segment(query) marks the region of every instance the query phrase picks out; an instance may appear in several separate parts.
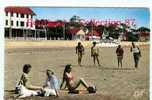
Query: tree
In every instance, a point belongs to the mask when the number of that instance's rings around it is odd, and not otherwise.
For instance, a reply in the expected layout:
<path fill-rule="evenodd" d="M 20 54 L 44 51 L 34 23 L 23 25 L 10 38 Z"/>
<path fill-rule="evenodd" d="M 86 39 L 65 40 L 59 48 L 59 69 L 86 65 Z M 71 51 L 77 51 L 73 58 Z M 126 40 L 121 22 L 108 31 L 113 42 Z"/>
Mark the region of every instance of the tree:
<path fill-rule="evenodd" d="M 127 33 L 128 37 L 128 41 L 138 41 L 139 39 L 138 35 L 136 33 L 136 35 L 131 32 L 129 32 Z"/>
<path fill-rule="evenodd" d="M 70 19 L 70 22 L 80 22 L 80 20 L 81 20 L 79 16 L 75 15 L 71 17 L 73 18 Z"/>
<path fill-rule="evenodd" d="M 114 24 L 110 24 L 109 26 L 105 27 L 105 31 L 108 33 L 108 37 L 111 37 L 115 39 L 118 39 L 119 35 L 119 32 L 116 27 L 118 27 Z"/>
<path fill-rule="evenodd" d="M 105 26 L 103 25 L 98 25 L 96 29 L 99 34 L 100 32 L 100 37 L 102 37 L 102 35 L 104 32 Z"/>
<path fill-rule="evenodd" d="M 146 27 L 141 27 L 137 29 L 137 31 L 144 32 L 150 32 L 150 29 Z"/>

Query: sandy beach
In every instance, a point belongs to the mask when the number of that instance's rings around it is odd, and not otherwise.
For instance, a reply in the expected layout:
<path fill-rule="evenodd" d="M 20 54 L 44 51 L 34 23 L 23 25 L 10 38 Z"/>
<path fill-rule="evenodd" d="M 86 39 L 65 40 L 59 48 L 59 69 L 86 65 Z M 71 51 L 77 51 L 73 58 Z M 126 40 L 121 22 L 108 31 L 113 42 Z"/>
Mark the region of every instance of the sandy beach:
<path fill-rule="evenodd" d="M 90 53 L 91 42 L 82 42 L 85 47 L 85 54 L 82 61 L 82 67 L 77 65 L 77 56 L 75 53 L 75 47 L 78 41 L 46 41 L 5 41 L 5 74 L 4 72 L 5 78 L 5 86 L 4 90 L 5 94 L 5 100 L 13 99 L 13 95 L 10 91 L 14 89 L 16 82 L 20 77 L 22 73 L 22 68 L 24 64 L 28 63 L 32 65 L 32 69 L 30 73 L 31 79 L 31 84 L 38 85 L 42 86 L 46 78 L 45 73 L 45 69 L 52 69 L 61 81 L 65 63 L 66 64 L 73 64 L 73 72 L 76 79 L 83 77 L 90 85 L 92 84 L 96 85 L 97 89 L 97 93 L 92 95 L 84 93 L 85 94 L 71 95 L 67 94 L 66 91 L 61 91 L 60 97 L 56 98 L 52 97 L 34 97 L 26 98 L 26 100 L 48 100 L 52 98 L 55 100 L 72 100 L 70 99 L 77 100 L 116 100 L 148 100 L 149 98 L 149 54 L 150 56 L 149 49 L 149 43 L 137 43 L 140 47 L 142 54 L 139 65 L 139 69 L 135 69 L 134 66 L 133 57 L 129 47 L 131 43 L 125 42 L 121 43 L 124 49 L 123 69 L 117 68 L 117 60 L 115 52 L 116 47 L 108 48 L 110 47 L 100 47 L 100 57 L 101 66 L 94 66 Z M 84 90 L 81 86 L 79 89 Z"/>

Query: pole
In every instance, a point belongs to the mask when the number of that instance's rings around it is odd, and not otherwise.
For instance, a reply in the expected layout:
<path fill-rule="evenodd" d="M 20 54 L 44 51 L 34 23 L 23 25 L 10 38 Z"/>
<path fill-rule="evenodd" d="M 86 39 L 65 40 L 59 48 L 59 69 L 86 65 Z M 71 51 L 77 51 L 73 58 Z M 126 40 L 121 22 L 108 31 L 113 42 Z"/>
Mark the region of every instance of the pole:
<path fill-rule="evenodd" d="M 23 35 L 25 41 L 25 39 L 24 28 L 23 29 Z"/>
<path fill-rule="evenodd" d="M 36 30 L 35 28 L 35 32 L 34 37 L 36 41 Z"/>
<path fill-rule="evenodd" d="M 45 40 L 47 40 L 47 32 L 46 25 L 44 29 L 45 33 Z"/>
<path fill-rule="evenodd" d="M 63 26 L 63 37 L 65 41 L 65 23 Z"/>
<path fill-rule="evenodd" d="M 13 38 L 12 37 L 12 33 L 11 22 L 11 12 L 10 15 L 10 22 L 9 35 L 9 39 Z"/>
<path fill-rule="evenodd" d="M 92 41 L 93 39 L 93 23 L 91 24 L 92 26 L 92 33 L 91 31 Z"/>

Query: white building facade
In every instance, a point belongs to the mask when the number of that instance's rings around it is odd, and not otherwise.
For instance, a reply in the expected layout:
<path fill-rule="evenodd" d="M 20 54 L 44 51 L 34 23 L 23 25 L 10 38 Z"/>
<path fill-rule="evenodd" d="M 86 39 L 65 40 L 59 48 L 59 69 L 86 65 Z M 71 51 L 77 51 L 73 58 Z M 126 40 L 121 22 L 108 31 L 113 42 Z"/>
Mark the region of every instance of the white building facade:
<path fill-rule="evenodd" d="M 28 7 L 6 7 L 5 10 L 5 37 L 11 38 L 12 37 L 24 37 L 29 35 L 33 35 L 33 33 L 35 29 L 35 23 L 34 25 L 33 21 L 34 23 L 33 16 L 37 15 Z"/>

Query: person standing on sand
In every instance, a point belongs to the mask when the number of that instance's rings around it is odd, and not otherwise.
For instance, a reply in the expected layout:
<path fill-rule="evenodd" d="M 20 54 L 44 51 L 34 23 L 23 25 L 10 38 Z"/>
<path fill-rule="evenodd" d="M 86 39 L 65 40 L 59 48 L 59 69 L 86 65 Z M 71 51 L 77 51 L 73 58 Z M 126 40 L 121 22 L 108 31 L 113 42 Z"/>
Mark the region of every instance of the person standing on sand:
<path fill-rule="evenodd" d="M 91 57 L 93 57 L 94 66 L 96 61 L 97 61 L 97 62 L 100 67 L 99 57 L 98 59 L 99 55 L 99 49 L 96 45 L 96 42 L 93 42 L 93 46 L 91 48 Z"/>
<path fill-rule="evenodd" d="M 76 47 L 76 53 L 78 56 L 78 65 L 81 66 L 82 57 L 84 54 L 84 48 L 82 44 L 80 43 L 82 42 L 78 42 L 78 45 Z"/>
<path fill-rule="evenodd" d="M 122 67 L 122 62 L 124 51 L 122 47 L 120 46 L 122 45 L 118 45 L 118 49 L 117 47 L 116 51 L 118 63 L 118 69 L 119 67 L 119 62 L 121 65 L 121 69 Z"/>
<path fill-rule="evenodd" d="M 138 46 L 135 45 L 133 41 L 132 44 L 132 46 L 130 50 L 132 52 L 133 52 L 134 59 L 135 67 L 136 68 L 138 68 L 139 59 L 141 56 L 141 52 Z"/>

